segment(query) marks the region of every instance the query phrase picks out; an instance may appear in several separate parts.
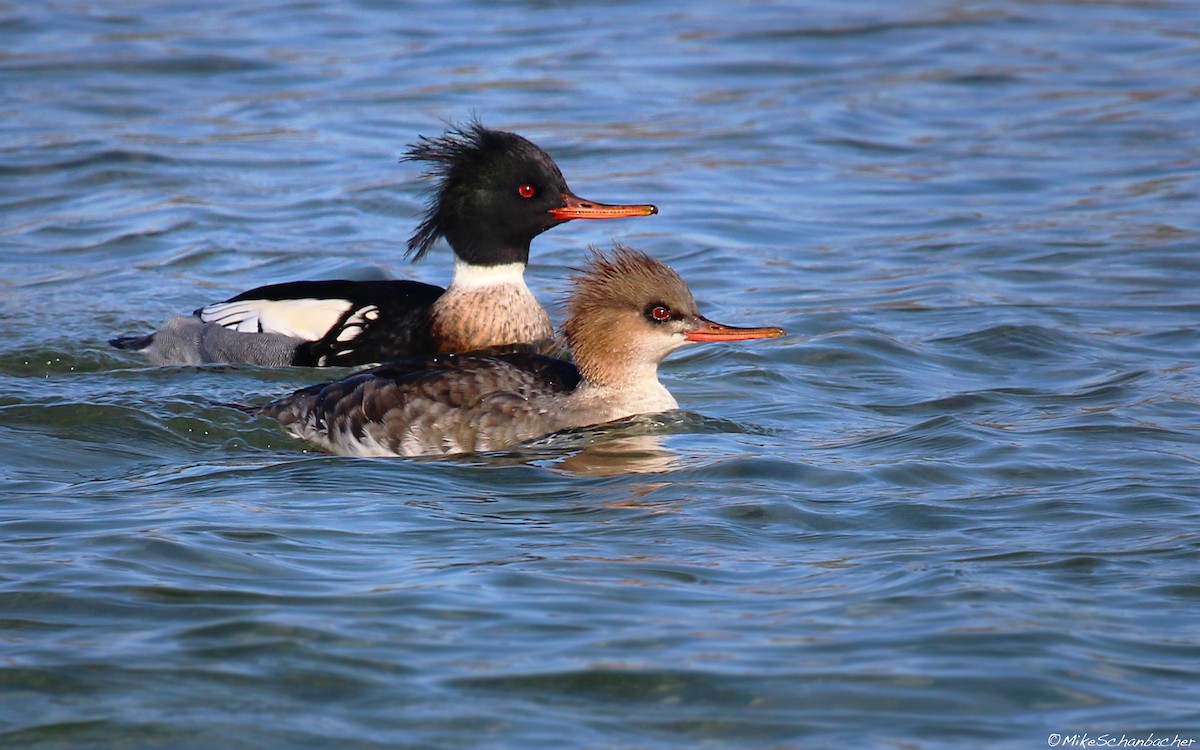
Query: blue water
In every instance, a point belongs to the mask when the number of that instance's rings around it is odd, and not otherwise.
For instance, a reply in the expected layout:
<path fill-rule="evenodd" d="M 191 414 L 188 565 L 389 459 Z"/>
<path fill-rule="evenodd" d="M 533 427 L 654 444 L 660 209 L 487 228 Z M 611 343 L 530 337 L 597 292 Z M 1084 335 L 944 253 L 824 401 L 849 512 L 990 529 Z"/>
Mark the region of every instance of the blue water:
<path fill-rule="evenodd" d="M 1193 2 L 471 2 L 60 2 L 0 4 L 0 747 L 24 748 L 1063 748 L 1072 736 L 1200 739 L 1200 6 Z M 786 326 L 786 339 L 689 348 L 665 364 L 662 377 L 686 411 L 508 454 L 436 461 L 332 458 L 213 402 L 266 399 L 329 374 L 239 367 L 154 368 L 104 343 L 255 285 L 304 278 L 407 276 L 445 284 L 453 266 L 444 247 L 416 267 L 401 257 L 424 200 L 416 165 L 396 163 L 407 143 L 475 114 L 488 125 L 518 131 L 550 150 L 579 194 L 602 201 L 654 201 L 659 217 L 558 228 L 535 241 L 531 288 L 550 303 L 588 244 L 624 241 L 672 264 L 691 284 L 706 315 L 732 324 Z"/>

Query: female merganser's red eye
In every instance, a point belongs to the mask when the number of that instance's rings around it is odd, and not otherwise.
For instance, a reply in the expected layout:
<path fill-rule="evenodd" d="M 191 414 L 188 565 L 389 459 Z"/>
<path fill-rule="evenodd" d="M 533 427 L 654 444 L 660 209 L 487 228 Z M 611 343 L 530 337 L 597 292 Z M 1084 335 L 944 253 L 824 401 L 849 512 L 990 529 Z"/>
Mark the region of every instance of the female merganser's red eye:
<path fill-rule="evenodd" d="M 661 306 L 655 306 L 651 311 L 652 318 L 657 321 L 663 321 L 668 320 L 671 316 L 671 312 L 669 308 L 659 305 Z"/>
<path fill-rule="evenodd" d="M 519 195 L 523 198 L 531 198 L 537 193 L 535 188 L 532 184 L 524 183 L 519 186 L 518 191 Z"/>

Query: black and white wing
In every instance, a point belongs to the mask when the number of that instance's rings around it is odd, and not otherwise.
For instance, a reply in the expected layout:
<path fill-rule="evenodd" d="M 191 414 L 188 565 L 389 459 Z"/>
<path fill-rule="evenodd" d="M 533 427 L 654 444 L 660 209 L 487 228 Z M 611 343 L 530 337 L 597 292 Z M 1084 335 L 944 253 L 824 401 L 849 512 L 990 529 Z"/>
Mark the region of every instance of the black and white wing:
<path fill-rule="evenodd" d="M 396 357 L 427 353 L 429 349 L 428 309 L 444 290 L 439 287 L 408 280 L 366 281 L 331 280 L 291 282 L 260 287 L 194 311 L 202 321 L 245 333 L 272 333 L 302 340 L 293 364 L 307 366 L 358 365 L 378 362 Z"/>

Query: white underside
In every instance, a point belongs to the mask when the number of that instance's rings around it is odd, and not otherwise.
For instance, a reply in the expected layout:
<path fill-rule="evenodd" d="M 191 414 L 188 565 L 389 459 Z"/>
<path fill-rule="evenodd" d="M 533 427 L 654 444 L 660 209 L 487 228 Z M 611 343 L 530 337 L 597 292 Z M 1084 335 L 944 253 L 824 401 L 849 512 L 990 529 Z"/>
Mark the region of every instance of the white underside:
<path fill-rule="evenodd" d="M 375 437 L 368 433 L 360 438 L 340 430 L 327 436 L 325 441 L 318 439 L 314 442 L 325 442 L 333 452 L 342 455 L 365 457 L 392 457 L 398 455 L 378 441 Z"/>
<path fill-rule="evenodd" d="M 352 303 L 343 299 L 321 299 L 309 298 L 290 300 L 247 300 L 214 304 L 204 307 L 200 312 L 201 320 L 219 325 L 231 330 L 248 333 L 273 333 L 311 341 L 322 339 L 350 309 Z M 372 319 L 366 316 L 374 307 L 369 307 L 357 312 L 355 318 Z M 354 335 L 362 330 L 360 321 Z M 352 321 L 346 321 L 348 329 Z"/>
<path fill-rule="evenodd" d="M 620 387 L 605 387 L 585 383 L 571 396 L 568 408 L 574 407 L 579 410 L 578 415 L 573 421 L 579 425 L 598 424 L 640 414 L 649 414 L 665 412 L 679 408 L 676 399 L 657 379 L 653 378 Z"/>

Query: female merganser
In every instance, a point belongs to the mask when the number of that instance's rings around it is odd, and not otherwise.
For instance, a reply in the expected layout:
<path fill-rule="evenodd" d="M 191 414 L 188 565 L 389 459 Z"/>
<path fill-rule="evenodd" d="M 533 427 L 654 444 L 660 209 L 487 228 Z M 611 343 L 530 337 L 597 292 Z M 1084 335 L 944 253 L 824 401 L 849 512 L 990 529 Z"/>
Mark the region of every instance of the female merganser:
<path fill-rule="evenodd" d="M 573 219 L 612 219 L 656 214 L 654 205 L 609 205 L 581 199 L 570 190 L 556 163 L 544 150 L 515 133 L 491 130 L 474 121 L 436 138 L 420 137 L 402 160 L 431 163 L 427 176 L 437 180 L 423 221 L 410 238 L 406 255 L 420 261 L 439 237 L 444 237 L 456 255 L 454 278 L 448 289 L 409 280 L 367 281 L 301 281 L 263 286 L 196 310 L 193 317 L 175 317 L 156 333 L 111 339 L 113 347 L 141 351 L 156 365 L 180 365 L 231 362 L 265 365 L 338 366 L 376 363 L 403 356 L 462 351 L 549 339 L 554 333 L 547 314 L 523 280 L 533 237 Z"/>
<path fill-rule="evenodd" d="M 291 433 L 337 454 L 363 456 L 420 456 L 499 450 L 567 428 L 595 425 L 635 415 L 676 409 L 678 403 L 658 380 L 657 364 L 669 353 L 690 342 L 772 338 L 785 334 L 781 328 L 734 328 L 701 317 L 687 284 L 668 266 L 640 252 L 617 245 L 610 255 L 595 251 L 585 273 L 574 277 L 563 332 L 573 351 L 575 364 L 543 355 L 527 353 L 437 355 L 396 361 L 335 382 L 312 386 L 264 406 L 237 408 L 276 419 Z"/>

